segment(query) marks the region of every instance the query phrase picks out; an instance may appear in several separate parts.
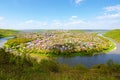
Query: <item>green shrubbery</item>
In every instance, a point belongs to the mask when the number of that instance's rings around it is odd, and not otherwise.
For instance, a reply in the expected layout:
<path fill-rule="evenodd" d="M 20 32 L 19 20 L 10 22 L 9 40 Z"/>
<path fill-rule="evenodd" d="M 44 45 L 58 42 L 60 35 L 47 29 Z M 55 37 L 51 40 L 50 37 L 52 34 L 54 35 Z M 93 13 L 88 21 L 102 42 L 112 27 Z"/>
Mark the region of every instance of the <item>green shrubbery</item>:
<path fill-rule="evenodd" d="M 5 37 L 7 37 L 12 36 L 19 32 L 20 31 L 13 30 L 1 29 L 0 30 L 0 38 Z"/>
<path fill-rule="evenodd" d="M 5 47 L 11 47 L 9 48 L 16 47 L 18 45 L 29 42 L 30 41 L 32 40 L 28 38 L 16 38 L 8 40 L 5 44 Z"/>
<path fill-rule="evenodd" d="M 16 56 L 11 53 L 8 53 L 3 50 L 5 49 L 0 49 L 0 80 L 119 80 L 120 72 L 120 64 L 115 63 L 111 60 L 109 60 L 107 64 L 101 64 L 91 67 L 90 69 L 85 67 L 86 66 L 79 65 L 71 67 L 67 65 L 63 65 L 58 63 L 53 60 L 42 60 L 40 61 L 42 62 L 38 63 L 32 59 L 27 57 L 21 58 L 21 56 Z"/>

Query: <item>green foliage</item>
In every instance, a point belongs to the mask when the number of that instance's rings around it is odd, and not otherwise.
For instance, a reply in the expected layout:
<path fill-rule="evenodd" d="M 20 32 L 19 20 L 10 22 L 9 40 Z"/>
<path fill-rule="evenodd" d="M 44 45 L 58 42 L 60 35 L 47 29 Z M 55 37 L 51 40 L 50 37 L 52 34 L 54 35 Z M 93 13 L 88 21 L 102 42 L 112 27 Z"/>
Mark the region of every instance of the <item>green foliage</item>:
<path fill-rule="evenodd" d="M 13 36 L 14 35 L 20 31 L 12 30 L 4 29 L 0 29 L 0 38 L 5 37 Z"/>
<path fill-rule="evenodd" d="M 120 29 L 115 29 L 117 30 L 113 30 L 109 31 L 106 33 L 104 35 L 111 38 L 120 43 Z"/>
<path fill-rule="evenodd" d="M 53 60 L 43 60 L 39 63 L 38 63 L 32 59 L 31 59 L 27 57 L 28 56 L 24 57 L 24 61 L 21 57 L 22 56 L 16 56 L 11 53 L 5 52 L 5 50 L 4 49 L 0 49 L 0 80 L 119 80 L 120 70 L 120 64 L 115 63 L 111 60 L 108 61 L 107 64 L 100 64 L 95 66 L 91 68 L 90 69 L 85 67 L 86 66 L 79 65 L 71 67 L 67 65 L 63 65 L 58 63 Z M 13 59 L 12 61 L 10 60 Z"/>
<path fill-rule="evenodd" d="M 10 47 L 11 48 L 21 44 L 26 43 L 30 41 L 31 41 L 31 39 L 25 38 L 16 38 L 8 40 L 5 44 L 5 47 Z"/>
<path fill-rule="evenodd" d="M 7 80 L 7 78 L 5 77 L 6 76 L 1 73 L 3 72 L 0 72 L 0 80 Z"/>
<path fill-rule="evenodd" d="M 45 59 L 41 60 L 40 65 L 43 69 L 43 70 L 48 71 L 55 72 L 59 72 L 60 65 L 56 62 L 52 60 L 43 60 Z"/>

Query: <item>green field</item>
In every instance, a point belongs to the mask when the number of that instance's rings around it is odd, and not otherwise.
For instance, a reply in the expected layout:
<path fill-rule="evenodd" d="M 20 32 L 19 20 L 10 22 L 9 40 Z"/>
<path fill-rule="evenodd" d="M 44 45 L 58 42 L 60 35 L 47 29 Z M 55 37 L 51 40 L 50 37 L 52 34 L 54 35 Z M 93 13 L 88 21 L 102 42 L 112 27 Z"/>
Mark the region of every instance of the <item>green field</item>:
<path fill-rule="evenodd" d="M 117 30 L 113 30 L 109 31 L 103 35 L 109 37 L 113 39 L 119 43 L 120 43 L 120 29 L 115 29 Z"/>
<path fill-rule="evenodd" d="M 7 37 L 15 35 L 18 31 L 14 30 L 2 29 L 0 29 L 0 38 Z"/>

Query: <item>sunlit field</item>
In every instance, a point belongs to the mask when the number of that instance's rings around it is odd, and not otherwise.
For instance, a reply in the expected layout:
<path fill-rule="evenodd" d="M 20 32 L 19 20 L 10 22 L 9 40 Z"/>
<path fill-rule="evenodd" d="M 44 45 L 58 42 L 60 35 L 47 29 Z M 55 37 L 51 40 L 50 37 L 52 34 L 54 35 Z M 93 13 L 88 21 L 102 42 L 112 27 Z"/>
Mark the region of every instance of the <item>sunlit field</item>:
<path fill-rule="evenodd" d="M 117 30 L 112 30 L 104 34 L 104 35 L 113 39 L 119 43 L 120 43 L 120 29 L 115 29 Z"/>

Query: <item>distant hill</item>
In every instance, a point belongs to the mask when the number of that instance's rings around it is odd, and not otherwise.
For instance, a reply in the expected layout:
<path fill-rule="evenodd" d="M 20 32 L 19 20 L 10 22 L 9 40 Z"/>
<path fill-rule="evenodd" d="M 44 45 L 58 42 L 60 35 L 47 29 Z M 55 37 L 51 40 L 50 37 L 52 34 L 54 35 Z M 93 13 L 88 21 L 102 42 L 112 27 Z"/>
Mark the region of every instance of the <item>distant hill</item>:
<path fill-rule="evenodd" d="M 108 32 L 103 35 L 111 38 L 120 43 L 120 29 L 116 29 L 114 30 L 108 31 Z"/>
<path fill-rule="evenodd" d="M 0 38 L 5 37 L 13 36 L 14 35 L 18 32 L 20 31 L 14 30 L 4 29 L 0 29 Z"/>

